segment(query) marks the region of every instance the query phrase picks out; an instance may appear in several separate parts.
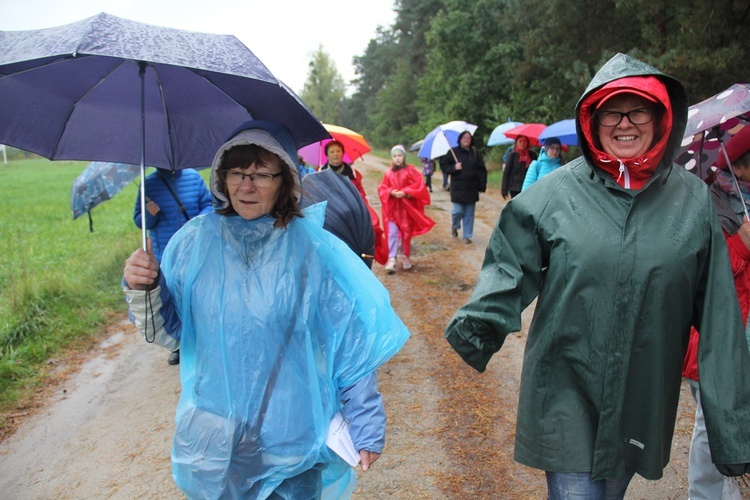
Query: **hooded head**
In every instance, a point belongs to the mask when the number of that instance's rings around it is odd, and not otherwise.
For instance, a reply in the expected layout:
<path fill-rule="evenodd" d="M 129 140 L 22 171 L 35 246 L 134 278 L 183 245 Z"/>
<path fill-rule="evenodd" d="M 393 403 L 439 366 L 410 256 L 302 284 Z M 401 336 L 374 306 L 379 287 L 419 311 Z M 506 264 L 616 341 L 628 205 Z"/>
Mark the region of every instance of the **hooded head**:
<path fill-rule="evenodd" d="M 469 131 L 465 130 L 466 131 L 461 132 L 458 137 L 458 146 L 461 147 L 462 139 L 466 136 L 470 137 L 470 141 L 468 149 L 469 149 L 473 146 L 474 142 L 474 141 L 473 137 Z"/>
<path fill-rule="evenodd" d="M 561 147 L 562 147 L 562 145 L 560 139 L 556 137 L 548 137 L 548 138 L 544 140 L 544 144 L 545 148 L 549 148 L 551 146 L 555 145 Z"/>
<path fill-rule="evenodd" d="M 657 170 L 670 168 L 679 149 L 687 119 L 687 96 L 684 88 L 679 81 L 660 72 L 652 67 L 624 54 L 617 54 L 600 69 L 592 80 L 576 108 L 576 124 L 579 143 L 585 157 L 592 163 L 611 174 L 622 186 L 623 182 L 622 166 L 626 169 L 632 188 L 641 189 Z M 629 95 L 631 99 L 638 99 L 650 103 L 648 107 L 653 113 L 652 119 L 654 130 L 653 140 L 644 153 L 618 159 L 605 151 L 599 138 L 599 125 L 596 114 L 616 97 Z"/>
<path fill-rule="evenodd" d="M 285 126 L 279 123 L 255 120 L 245 122 L 232 133 L 227 141 L 218 150 L 211 165 L 210 186 L 216 211 L 223 215 L 233 215 L 237 213 L 232 206 L 225 179 L 224 171 L 234 168 L 245 168 L 250 165 L 228 165 L 225 159 L 226 153 L 236 147 L 255 145 L 278 157 L 281 176 L 281 186 L 275 203 L 270 213 L 284 226 L 290 221 L 292 216 L 301 214 L 297 205 L 300 197 L 300 181 L 296 161 L 297 148 L 290 132 Z"/>

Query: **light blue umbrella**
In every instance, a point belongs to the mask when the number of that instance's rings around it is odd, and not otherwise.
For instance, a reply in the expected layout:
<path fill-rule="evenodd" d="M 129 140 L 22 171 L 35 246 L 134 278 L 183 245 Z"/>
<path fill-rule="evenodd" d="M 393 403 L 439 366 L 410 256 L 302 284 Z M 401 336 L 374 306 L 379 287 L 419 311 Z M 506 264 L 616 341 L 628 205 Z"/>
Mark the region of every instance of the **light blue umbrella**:
<path fill-rule="evenodd" d="M 578 146 L 578 140 L 576 130 L 575 119 L 566 119 L 554 123 L 550 125 L 539 135 L 538 140 L 542 145 L 548 137 L 557 137 L 563 145 L 574 146 Z"/>
<path fill-rule="evenodd" d="M 488 140 L 487 145 L 489 146 L 493 146 L 513 143 L 515 140 L 504 135 L 504 131 L 505 132 L 515 127 L 524 124 L 521 122 L 509 121 L 496 127 L 492 132 Z"/>
<path fill-rule="evenodd" d="M 467 131 L 473 135 L 478 126 L 462 121 L 453 121 L 440 125 L 434 129 L 425 137 L 424 142 L 420 148 L 418 153 L 418 157 L 434 159 L 445 155 L 458 145 L 458 137 L 462 132 Z"/>
<path fill-rule="evenodd" d="M 140 165 L 105 162 L 92 162 L 73 182 L 71 190 L 71 197 L 70 204 L 74 220 L 85 213 L 89 214 L 89 228 L 93 233 L 93 223 L 91 217 L 91 209 L 103 202 L 112 198 L 140 174 Z"/>

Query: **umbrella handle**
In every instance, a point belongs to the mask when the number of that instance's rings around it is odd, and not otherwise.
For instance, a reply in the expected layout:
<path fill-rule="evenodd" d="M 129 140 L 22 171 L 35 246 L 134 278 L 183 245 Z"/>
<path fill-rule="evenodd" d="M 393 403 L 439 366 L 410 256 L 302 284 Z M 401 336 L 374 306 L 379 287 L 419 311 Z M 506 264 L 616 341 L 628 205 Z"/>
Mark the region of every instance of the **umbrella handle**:
<path fill-rule="evenodd" d="M 750 216 L 747 205 L 742 194 L 738 181 L 734 172 L 733 167 L 729 158 L 726 150 L 724 144 L 724 142 L 720 140 L 720 149 L 725 159 L 728 166 L 728 169 L 731 174 L 733 181 L 744 210 L 745 216 L 750 221 Z"/>
<path fill-rule="evenodd" d="M 456 155 L 453 149 L 453 147 L 450 147 L 450 142 L 441 127 L 441 133 L 445 139 L 449 146 L 449 149 L 454 159 L 455 163 L 458 163 L 458 160 Z"/>

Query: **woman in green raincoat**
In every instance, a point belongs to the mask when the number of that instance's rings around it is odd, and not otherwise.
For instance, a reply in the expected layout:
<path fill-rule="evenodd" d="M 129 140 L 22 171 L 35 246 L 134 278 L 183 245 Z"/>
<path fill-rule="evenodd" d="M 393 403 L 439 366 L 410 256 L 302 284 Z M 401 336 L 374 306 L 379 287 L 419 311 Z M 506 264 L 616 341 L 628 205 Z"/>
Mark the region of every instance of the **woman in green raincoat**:
<path fill-rule="evenodd" d="M 669 458 L 680 391 L 682 365 L 692 324 L 701 332 L 699 364 L 703 405 L 714 462 L 725 475 L 741 475 L 750 461 L 750 358 L 735 293 L 726 245 L 705 183 L 673 162 L 681 143 L 687 119 L 687 97 L 682 83 L 627 55 L 617 54 L 598 71 L 576 107 L 578 137 L 584 155 L 544 177 L 506 205 L 491 238 L 476 288 L 470 302 L 457 311 L 446 329 L 446 338 L 466 362 L 481 372 L 509 334 L 521 330 L 521 313 L 536 297 L 537 303 L 525 350 L 516 433 L 515 460 L 546 472 L 550 499 L 576 493 L 585 498 L 622 498 L 635 472 L 648 479 L 660 479 Z"/>

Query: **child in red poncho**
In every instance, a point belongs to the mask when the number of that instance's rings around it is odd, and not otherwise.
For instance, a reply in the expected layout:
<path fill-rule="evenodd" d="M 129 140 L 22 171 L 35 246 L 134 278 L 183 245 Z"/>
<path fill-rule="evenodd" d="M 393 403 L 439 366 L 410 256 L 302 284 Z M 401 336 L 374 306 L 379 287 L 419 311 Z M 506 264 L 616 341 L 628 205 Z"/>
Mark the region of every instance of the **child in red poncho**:
<path fill-rule="evenodd" d="M 378 190 L 379 197 L 381 201 L 382 215 L 389 251 L 389 257 L 384 269 L 390 274 L 396 272 L 396 262 L 399 240 L 401 240 L 403 270 L 411 270 L 410 252 L 411 240 L 414 236 L 426 234 L 436 223 L 424 214 L 424 207 L 430 204 L 430 196 L 421 174 L 414 166 L 406 163 L 406 151 L 403 145 L 396 145 L 391 149 L 392 165 L 386 172 Z"/>

